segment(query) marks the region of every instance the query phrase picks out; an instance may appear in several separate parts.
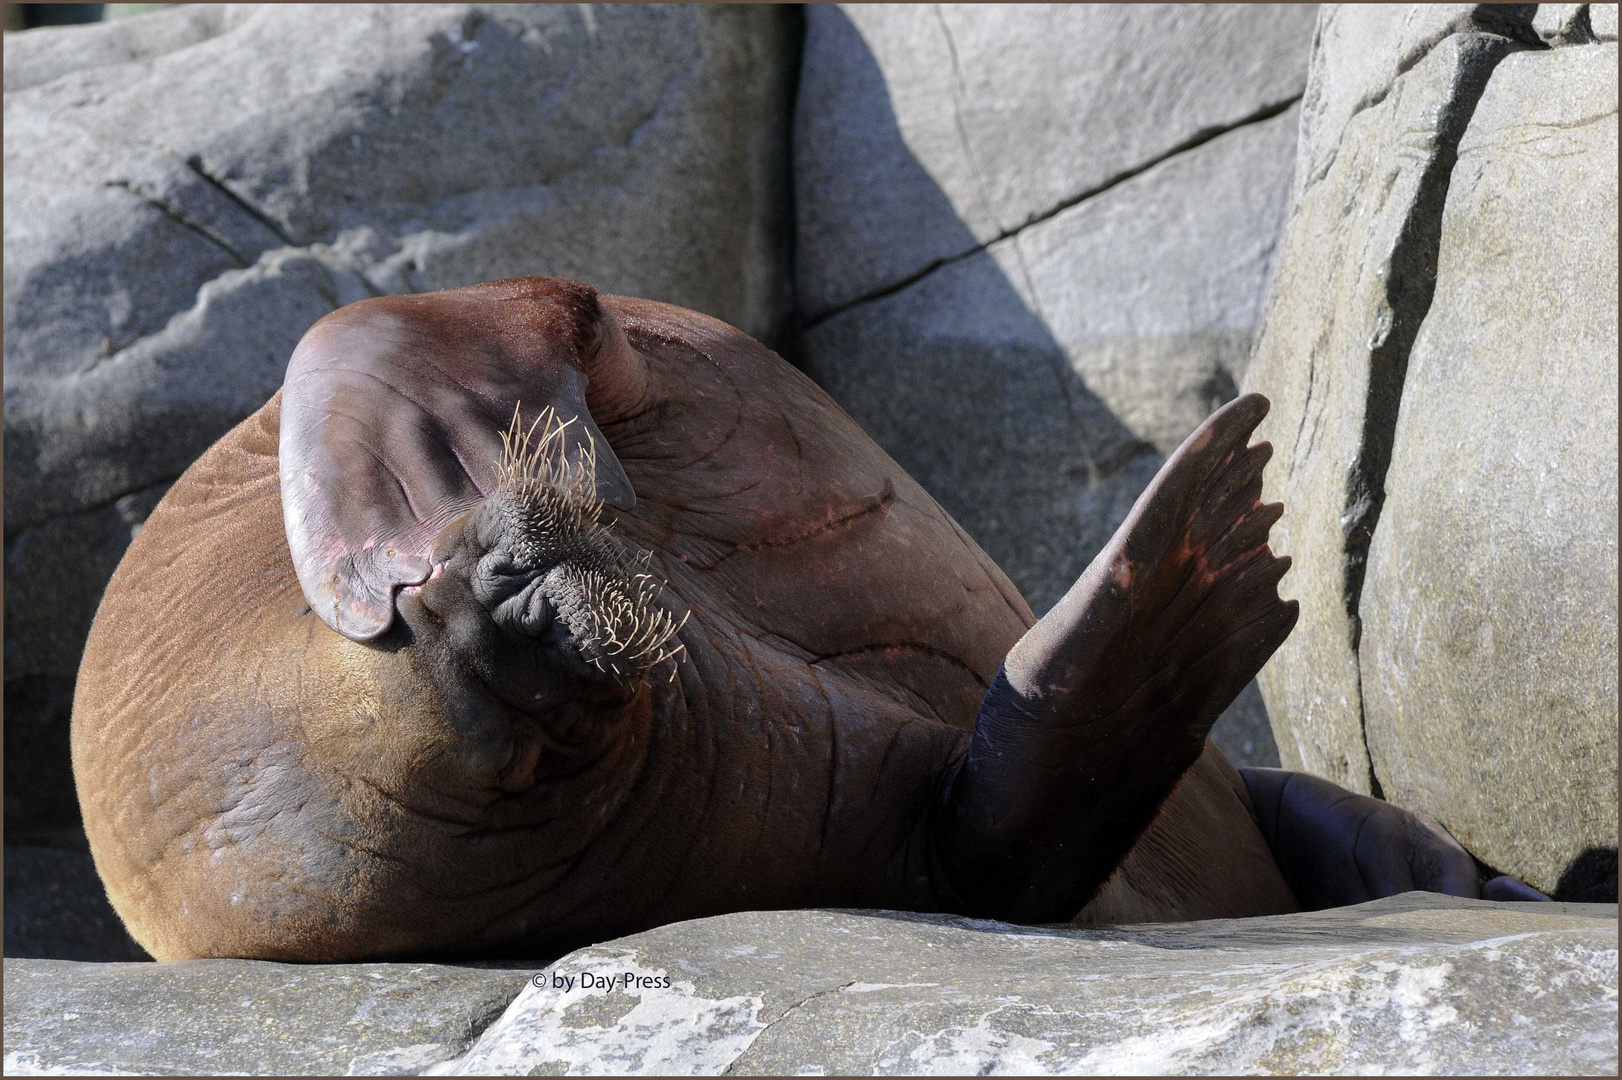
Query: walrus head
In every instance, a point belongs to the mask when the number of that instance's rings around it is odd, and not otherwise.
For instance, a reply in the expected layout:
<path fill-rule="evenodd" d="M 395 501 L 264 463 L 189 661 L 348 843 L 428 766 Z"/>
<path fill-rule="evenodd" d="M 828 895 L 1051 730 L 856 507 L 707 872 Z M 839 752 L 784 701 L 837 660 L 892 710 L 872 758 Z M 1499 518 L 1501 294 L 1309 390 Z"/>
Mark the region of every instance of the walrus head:
<path fill-rule="evenodd" d="M 615 537 L 604 517 L 635 502 L 631 484 L 588 409 L 588 382 L 600 411 L 634 401 L 640 372 L 623 333 L 589 286 L 561 279 L 526 278 L 424 296 L 378 298 L 348 307 L 315 324 L 288 365 L 281 424 L 280 479 L 289 548 L 306 600 L 327 625 L 355 641 L 378 641 L 404 613 L 408 633 L 436 635 L 468 665 L 503 673 L 491 687 L 503 701 L 526 711 L 575 696 L 576 683 L 623 687 L 676 656 L 676 619 L 666 607 L 648 556 Z"/>

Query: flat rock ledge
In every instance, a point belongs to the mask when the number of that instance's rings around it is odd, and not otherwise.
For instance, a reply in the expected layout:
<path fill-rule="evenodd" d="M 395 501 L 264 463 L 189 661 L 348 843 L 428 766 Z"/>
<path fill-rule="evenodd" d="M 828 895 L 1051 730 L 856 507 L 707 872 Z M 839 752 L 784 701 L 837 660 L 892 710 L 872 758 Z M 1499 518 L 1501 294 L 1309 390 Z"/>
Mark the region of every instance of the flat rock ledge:
<path fill-rule="evenodd" d="M 673 925 L 580 950 L 543 969 L 391 964 L 298 966 L 236 960 L 157 965 L 14 960 L 5 963 L 5 1070 L 8 1074 L 185 1073 L 523 1074 L 1454 1073 L 1616 1074 L 1618 1064 L 1616 905 L 1499 904 L 1412 893 L 1354 907 L 1288 916 L 1109 929 L 1023 927 L 943 916 L 825 910 L 743 913 Z"/>

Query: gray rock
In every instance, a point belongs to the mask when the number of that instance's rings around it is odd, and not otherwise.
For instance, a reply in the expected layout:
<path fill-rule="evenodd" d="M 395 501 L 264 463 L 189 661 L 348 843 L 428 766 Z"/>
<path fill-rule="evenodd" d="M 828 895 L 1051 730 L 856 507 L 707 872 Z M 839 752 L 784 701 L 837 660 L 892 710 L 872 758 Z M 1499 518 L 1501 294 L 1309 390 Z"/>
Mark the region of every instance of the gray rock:
<path fill-rule="evenodd" d="M 1618 41 L 1618 3 L 1591 4 L 1589 13 L 1590 31 L 1597 41 Z"/>
<path fill-rule="evenodd" d="M 221 4 L 186 4 L 135 22 L 91 24 L 72 29 L 42 28 L 24 35 L 6 34 L 4 41 L 4 89 L 7 93 L 48 82 L 73 71 L 148 60 L 218 36 L 252 14 L 251 5 Z"/>
<path fill-rule="evenodd" d="M 1218 718 L 1210 733 L 1210 738 L 1236 766 L 1280 767 L 1280 758 L 1263 697 L 1254 679 Z"/>
<path fill-rule="evenodd" d="M 1590 43 L 1596 39 L 1590 25 L 1590 4 L 1539 4 L 1533 20 L 1533 27 L 1542 41 L 1551 46 L 1559 46 Z"/>
<path fill-rule="evenodd" d="M 463 1052 L 528 983 L 529 971 L 423 964 L 297 965 L 235 960 L 190 961 L 166 964 L 83 964 L 67 960 L 7 960 L 4 987 L 5 1072 L 10 1075 L 112 1073 L 136 1074 L 409 1075 Z"/>
<path fill-rule="evenodd" d="M 1361 605 L 1363 633 L 1360 657 L 1368 746 L 1387 798 L 1432 813 L 1479 858 L 1550 893 L 1584 850 L 1617 846 L 1617 50 L 1609 44 L 1512 55 L 1496 67 L 1461 143 L 1442 221 L 1435 297 L 1409 357 L 1382 514 L 1373 539 Z"/>
<path fill-rule="evenodd" d="M 7 35 L 5 63 L 5 422 L 7 703 L 62 699 L 73 677 L 85 625 L 130 527 L 124 502 L 171 483 L 201 451 L 275 391 L 296 339 L 322 314 L 366 295 L 437 289 L 523 273 L 570 274 L 605 289 L 693 306 L 770 339 L 787 310 L 786 238 L 788 86 L 797 38 L 793 13 L 766 7 L 379 6 L 247 9 L 230 6 L 172 10 L 102 25 Z M 56 721 L 41 713 L 25 723 L 46 728 Z"/>
<path fill-rule="evenodd" d="M 47 958 L 88 961 L 144 961 L 150 958 L 128 934 L 109 902 L 88 851 L 7 845 L 4 852 L 4 955 L 9 963 L 12 958 Z"/>
<path fill-rule="evenodd" d="M 672 925 L 571 953 L 543 970 L 419 964 L 293 965 L 227 960 L 158 964 L 92 964 L 10 959 L 5 982 L 5 1072 L 50 1073 L 521 1074 L 575 1073 L 692 1074 L 1087 1072 L 1615 1072 L 1617 952 L 1615 904 L 1499 904 L 1412 893 L 1356 907 L 1278 917 L 1104 929 L 1029 927 L 951 917 L 885 912 L 805 911 L 742 913 Z"/>
<path fill-rule="evenodd" d="M 1263 497 L 1288 504 L 1273 545 L 1296 560 L 1285 587 L 1302 601 L 1302 621 L 1260 678 L 1282 762 L 1435 814 L 1484 862 L 1564 896 L 1616 895 L 1615 397 L 1616 309 L 1615 59 L 1606 46 L 1583 45 L 1607 25 L 1599 8 L 1517 8 L 1325 8 L 1306 98 L 1291 219 L 1246 388 L 1269 394 L 1275 407 L 1260 433 L 1274 442 L 1282 468 L 1270 474 Z M 1521 52 L 1539 36 L 1559 49 Z"/>
<path fill-rule="evenodd" d="M 1293 111 L 1240 126 L 1169 157 L 1105 190 L 978 249 L 978 235 L 932 178 L 934 164 L 913 152 L 906 120 L 887 112 L 884 85 L 897 102 L 917 96 L 928 66 L 878 71 L 894 41 L 866 55 L 867 75 L 851 72 L 852 52 L 833 50 L 842 67 L 819 76 L 817 33 L 856 33 L 835 9 L 814 9 L 808 31 L 806 86 L 867 84 L 878 97 L 845 95 L 832 104 L 850 109 L 882 151 L 865 156 L 870 186 L 844 203 L 864 213 L 894 190 L 935 192 L 909 201 L 923 232 L 954 233 L 954 257 L 898 291 L 837 311 L 809 325 L 800 345 L 804 368 L 952 513 L 1013 579 L 1037 613 L 1052 605 L 1112 533 L 1168 452 L 1234 391 L 1260 310 L 1285 209 L 1296 118 Z M 796 130 L 797 207 L 820 197 L 823 172 L 846 151 L 823 127 L 837 128 L 839 112 L 811 123 L 802 92 Z M 824 255 L 845 259 L 850 246 L 883 250 L 867 223 L 813 217 L 809 232 L 804 211 L 799 240 L 800 270 Z M 1026 13 L 1003 27 L 1003 65 L 1026 47 L 1033 65 L 1047 57 L 1039 40 L 1055 16 Z M 1091 169 L 1091 156 L 1056 141 L 1053 156 Z M 1153 66 L 1140 92 L 1152 99 L 1168 72 Z M 1120 118 L 1100 113 L 1105 147 Z M 1270 13 L 1257 28 L 1265 45 Z M 879 18 L 864 8 L 852 18 Z"/>
<path fill-rule="evenodd" d="M 1264 500 L 1283 500 L 1288 510 L 1273 532 L 1272 547 L 1295 561 L 1282 589 L 1301 601 L 1300 622 L 1259 678 L 1283 763 L 1363 792 L 1374 790 L 1363 730 L 1356 614 L 1369 542 L 1377 522 L 1408 351 L 1432 298 L 1439 222 L 1458 141 L 1494 65 L 1518 44 L 1504 35 L 1479 31 L 1450 34 L 1423 51 L 1411 46 L 1472 15 L 1391 6 L 1367 10 L 1348 7 L 1325 10 L 1306 98 L 1292 209 L 1261 333 L 1244 380 L 1246 389 L 1264 392 L 1274 404 L 1257 435 L 1272 442 L 1276 457 L 1264 480 Z M 1371 73 L 1402 71 L 1383 86 Z"/>
<path fill-rule="evenodd" d="M 1615 905 L 1494 904 L 1412 893 L 1356 907 L 1299 915 L 1098 931 L 1021 927 L 941 916 L 826 911 L 746 913 L 670 926 L 572 953 L 551 967 L 461 1056 L 430 1068 L 433 1074 L 882 1074 L 1474 1072 L 1606 1073 L 1617 1065 Z"/>
<path fill-rule="evenodd" d="M 1388 5 L 1329 4 L 1321 6 L 1308 80 L 1302 104 L 1301 142 L 1296 161 L 1298 193 L 1318 183 L 1339 155 L 1348 124 L 1360 113 L 1384 100 L 1401 74 L 1411 68 L 1445 38 L 1459 32 L 1476 30 L 1480 4 L 1434 4 Z"/>
<path fill-rule="evenodd" d="M 813 319 L 1021 228 L 1207 137 L 1282 110 L 1301 94 L 1314 6 L 1033 5 L 851 5 L 810 7 L 795 125 L 797 302 Z"/>

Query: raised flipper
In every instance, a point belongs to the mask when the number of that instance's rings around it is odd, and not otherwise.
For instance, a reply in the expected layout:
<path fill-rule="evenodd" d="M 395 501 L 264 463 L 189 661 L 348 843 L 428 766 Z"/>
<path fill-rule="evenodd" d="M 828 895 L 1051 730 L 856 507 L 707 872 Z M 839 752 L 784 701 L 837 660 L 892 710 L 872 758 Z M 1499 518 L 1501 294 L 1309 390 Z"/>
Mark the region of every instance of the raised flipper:
<path fill-rule="evenodd" d="M 1282 873 L 1303 906 L 1310 910 L 1354 904 L 1414 890 L 1493 900 L 1548 900 L 1547 896 L 1510 876 L 1502 875 L 1481 881 L 1474 858 L 1430 815 L 1405 810 L 1379 799 L 1354 793 L 1317 776 L 1280 769 L 1243 767 L 1240 771 L 1248 788 L 1261 830 Z"/>
<path fill-rule="evenodd" d="M 1269 409 L 1266 399 L 1252 393 L 1215 412 L 1165 463 L 1119 530 L 1065 597 L 1014 646 L 985 696 L 967 754 L 945 775 L 929 829 L 928 876 L 940 906 L 970 913 L 1027 921 L 1066 920 L 1084 905 L 1134 843 L 1184 771 L 1194 762 L 1214 721 L 1284 640 L 1297 620 L 1298 605 L 1280 600 L 1275 589 L 1290 560 L 1272 556 L 1265 541 L 1283 506 L 1260 504 L 1261 473 L 1272 452 L 1267 443 L 1247 446 L 1250 434 Z"/>

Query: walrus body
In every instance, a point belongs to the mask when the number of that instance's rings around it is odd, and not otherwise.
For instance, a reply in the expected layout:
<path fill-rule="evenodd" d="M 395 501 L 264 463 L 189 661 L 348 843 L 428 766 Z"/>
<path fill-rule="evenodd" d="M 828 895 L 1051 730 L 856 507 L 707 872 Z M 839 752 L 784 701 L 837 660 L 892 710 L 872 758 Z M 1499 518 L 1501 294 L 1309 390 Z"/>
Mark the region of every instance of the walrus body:
<path fill-rule="evenodd" d="M 1141 921 L 1294 911 L 1298 903 L 1257 826 L 1245 781 L 1205 738 L 1211 723 L 1289 631 L 1296 613 L 1273 588 L 1287 563 L 1265 549 L 1278 509 L 1256 501 L 1266 449 L 1244 446 L 1266 403 L 1241 398 L 1190 437 L 1077 588 L 1039 624 L 998 567 L 811 381 L 733 328 L 694 313 L 550 279 L 518 279 L 441 294 L 363 301 L 318 323 L 294 357 L 285 391 L 206 452 L 156 508 L 110 583 L 85 650 L 73 716 L 74 765 L 90 845 L 112 901 L 136 939 L 159 959 L 220 956 L 323 960 L 416 955 L 534 955 L 675 920 L 735 910 L 820 905 L 942 910 L 1032 920 Z M 562 418 L 553 482 L 592 488 L 607 505 L 536 509 L 533 477 L 502 487 L 492 418 L 522 410 L 519 438 L 545 405 Z M 583 581 L 595 581 L 632 614 L 609 626 Z M 558 513 L 584 538 L 544 556 Z"/>

